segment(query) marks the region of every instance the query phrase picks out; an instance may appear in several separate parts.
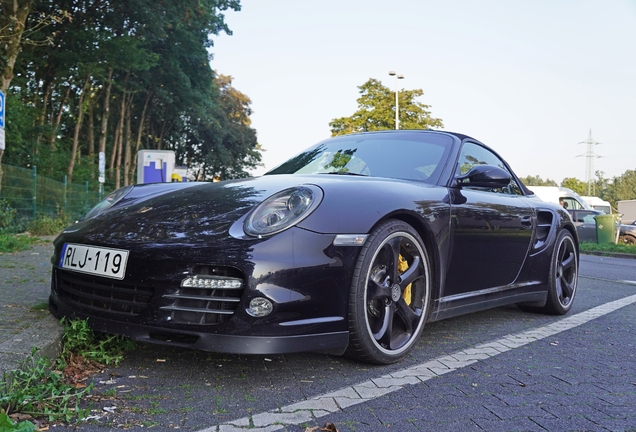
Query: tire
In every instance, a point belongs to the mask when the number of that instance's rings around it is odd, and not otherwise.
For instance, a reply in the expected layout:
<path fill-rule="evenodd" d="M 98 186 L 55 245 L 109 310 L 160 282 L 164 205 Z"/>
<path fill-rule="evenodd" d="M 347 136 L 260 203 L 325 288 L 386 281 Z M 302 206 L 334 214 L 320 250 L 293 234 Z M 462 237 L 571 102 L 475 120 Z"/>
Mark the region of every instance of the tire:
<path fill-rule="evenodd" d="M 623 237 L 622 238 L 624 244 L 627 244 L 632 245 L 636 244 L 636 237 L 633 236 L 629 234 L 628 234 Z"/>
<path fill-rule="evenodd" d="M 430 307 L 431 287 L 431 269 L 426 249 L 418 233 L 407 223 L 396 220 L 388 220 L 375 228 L 369 236 L 361 251 L 354 271 L 350 295 L 349 314 L 350 340 L 346 355 L 359 361 L 375 364 L 390 364 L 398 361 L 408 354 L 419 338 L 427 320 Z M 404 264 L 399 263 L 400 257 L 407 261 L 408 267 L 404 270 Z"/>
<path fill-rule="evenodd" d="M 530 312 L 536 312 L 555 315 L 563 315 L 569 312 L 572 306 L 576 291 L 578 279 L 578 256 L 575 242 L 571 233 L 566 230 L 562 230 L 558 235 L 552 253 L 550 264 L 547 298 L 546 304 L 540 307 L 525 305 L 518 305 L 522 310 Z"/>

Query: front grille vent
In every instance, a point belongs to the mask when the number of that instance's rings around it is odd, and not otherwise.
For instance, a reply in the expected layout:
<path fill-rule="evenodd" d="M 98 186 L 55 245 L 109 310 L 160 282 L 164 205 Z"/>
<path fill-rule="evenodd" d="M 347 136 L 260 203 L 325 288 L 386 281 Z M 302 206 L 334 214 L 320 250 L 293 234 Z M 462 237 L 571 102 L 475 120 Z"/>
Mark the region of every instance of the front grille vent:
<path fill-rule="evenodd" d="M 216 278 L 241 282 L 238 287 L 225 288 L 216 286 L 212 287 L 202 287 L 182 286 L 178 290 L 163 294 L 164 305 L 160 309 L 170 315 L 166 319 L 174 324 L 207 325 L 221 324 L 229 320 L 237 308 L 245 289 L 244 277 L 239 270 L 229 267 L 198 266 L 192 270 L 192 276 Z"/>
<path fill-rule="evenodd" d="M 148 308 L 154 291 L 152 287 L 147 285 L 125 283 L 125 282 L 60 270 L 56 270 L 58 295 L 67 303 L 81 310 L 106 312 L 123 316 L 137 316 Z"/>

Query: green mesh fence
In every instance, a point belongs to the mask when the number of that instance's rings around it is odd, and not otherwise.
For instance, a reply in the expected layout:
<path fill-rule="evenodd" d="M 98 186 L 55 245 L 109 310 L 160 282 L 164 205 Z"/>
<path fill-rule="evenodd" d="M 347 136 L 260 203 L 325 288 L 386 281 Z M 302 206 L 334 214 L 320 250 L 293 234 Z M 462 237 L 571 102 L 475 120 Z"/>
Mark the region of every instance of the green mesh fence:
<path fill-rule="evenodd" d="M 17 212 L 16 216 L 23 224 L 45 216 L 53 218 L 62 217 L 70 220 L 75 220 L 82 216 L 103 198 L 104 194 L 97 191 L 89 191 L 88 183 L 82 184 L 69 184 L 65 181 L 61 182 L 37 175 L 36 167 L 28 169 L 6 165 L 2 165 L 2 177 L 0 193 L 0 199 L 5 201 Z"/>

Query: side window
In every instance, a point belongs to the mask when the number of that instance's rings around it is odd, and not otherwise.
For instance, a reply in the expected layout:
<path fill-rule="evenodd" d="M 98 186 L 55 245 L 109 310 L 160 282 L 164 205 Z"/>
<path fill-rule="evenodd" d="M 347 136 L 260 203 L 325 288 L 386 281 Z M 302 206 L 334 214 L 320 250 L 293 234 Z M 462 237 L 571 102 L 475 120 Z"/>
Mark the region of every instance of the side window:
<path fill-rule="evenodd" d="M 498 167 L 508 172 L 509 172 L 502 160 L 489 150 L 479 145 L 472 143 L 464 143 L 458 162 L 456 174 L 461 175 L 465 174 L 476 165 L 489 165 Z M 513 178 L 505 188 L 490 189 L 491 192 L 508 194 L 513 195 L 523 195 L 520 188 Z"/>
<path fill-rule="evenodd" d="M 582 219 L 582 221 L 585 223 L 594 224 L 596 223 L 595 216 L 594 214 L 586 214 Z"/>
<path fill-rule="evenodd" d="M 578 210 L 583 208 L 583 207 L 575 198 L 569 197 L 561 197 L 560 200 L 560 204 L 565 208 L 571 210 Z"/>

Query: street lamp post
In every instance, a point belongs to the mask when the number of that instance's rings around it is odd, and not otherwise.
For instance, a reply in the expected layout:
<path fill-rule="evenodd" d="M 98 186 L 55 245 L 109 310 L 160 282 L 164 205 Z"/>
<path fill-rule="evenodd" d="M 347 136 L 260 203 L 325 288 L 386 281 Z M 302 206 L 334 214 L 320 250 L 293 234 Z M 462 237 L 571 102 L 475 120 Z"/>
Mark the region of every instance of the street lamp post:
<path fill-rule="evenodd" d="M 399 95 L 398 88 L 398 80 L 400 79 L 404 79 L 404 75 L 400 74 L 396 74 L 396 72 L 394 71 L 390 71 L 389 74 L 391 76 L 396 76 L 396 82 L 395 101 L 396 99 L 395 106 L 395 117 L 396 115 L 395 124 L 395 129 L 398 130 L 399 128 L 399 104 L 398 93 Z"/>

